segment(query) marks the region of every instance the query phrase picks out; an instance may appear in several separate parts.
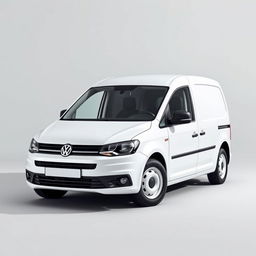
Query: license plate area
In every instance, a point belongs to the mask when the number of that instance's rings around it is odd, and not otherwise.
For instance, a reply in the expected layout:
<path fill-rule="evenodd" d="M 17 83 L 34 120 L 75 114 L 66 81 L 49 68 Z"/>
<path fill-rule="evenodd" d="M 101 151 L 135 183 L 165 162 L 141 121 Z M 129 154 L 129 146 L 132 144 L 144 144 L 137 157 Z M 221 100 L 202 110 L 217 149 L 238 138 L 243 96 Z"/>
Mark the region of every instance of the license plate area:
<path fill-rule="evenodd" d="M 45 176 L 56 177 L 74 178 L 81 178 L 81 169 L 76 169 L 52 168 L 45 168 Z"/>

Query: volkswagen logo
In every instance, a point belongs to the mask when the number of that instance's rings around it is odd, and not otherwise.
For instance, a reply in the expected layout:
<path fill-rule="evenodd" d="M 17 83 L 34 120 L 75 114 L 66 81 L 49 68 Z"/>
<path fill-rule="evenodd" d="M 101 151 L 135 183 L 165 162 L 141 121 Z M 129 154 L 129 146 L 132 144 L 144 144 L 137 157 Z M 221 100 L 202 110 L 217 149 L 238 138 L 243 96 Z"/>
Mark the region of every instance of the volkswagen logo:
<path fill-rule="evenodd" d="M 61 155 L 64 157 L 66 157 L 70 155 L 72 151 L 72 146 L 69 144 L 64 144 L 66 145 L 62 146 L 61 151 Z"/>

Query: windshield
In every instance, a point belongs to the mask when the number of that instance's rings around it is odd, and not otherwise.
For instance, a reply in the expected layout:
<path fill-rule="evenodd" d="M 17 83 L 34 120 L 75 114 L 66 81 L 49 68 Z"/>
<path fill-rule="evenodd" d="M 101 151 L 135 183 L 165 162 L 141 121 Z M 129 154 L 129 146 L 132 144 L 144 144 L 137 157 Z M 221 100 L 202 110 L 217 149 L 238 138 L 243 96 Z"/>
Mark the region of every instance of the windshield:
<path fill-rule="evenodd" d="M 95 87 L 88 90 L 68 111 L 61 119 L 64 120 L 78 120 L 121 121 L 150 121 L 154 119 L 168 90 L 168 87 L 156 86 L 107 86 L 105 87 Z"/>

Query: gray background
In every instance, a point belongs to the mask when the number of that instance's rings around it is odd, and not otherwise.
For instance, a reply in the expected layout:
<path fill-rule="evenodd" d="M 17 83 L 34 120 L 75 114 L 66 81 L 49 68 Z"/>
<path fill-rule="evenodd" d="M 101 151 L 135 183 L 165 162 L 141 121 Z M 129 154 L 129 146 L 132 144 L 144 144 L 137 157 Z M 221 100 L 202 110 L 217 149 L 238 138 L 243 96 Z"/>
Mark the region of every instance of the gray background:
<path fill-rule="evenodd" d="M 216 0 L 178 0 L 174 1 L 132 0 L 127 1 L 115 0 L 68 0 L 0 0 L 0 167 L 0 223 L 1 255 L 35 255 L 46 255 L 50 252 L 65 255 L 105 254 L 142 255 L 151 255 L 171 253 L 175 255 L 214 255 L 241 254 L 252 255 L 255 250 L 255 197 L 254 146 L 256 141 L 255 100 L 255 90 L 256 1 Z M 170 187 L 165 199 L 160 206 L 147 209 L 139 209 L 119 197 L 106 197 L 72 193 L 62 200 L 52 202 L 39 199 L 25 184 L 23 174 L 7 173 L 13 171 L 23 172 L 28 145 L 33 135 L 57 118 L 60 110 L 68 106 L 95 81 L 111 76 L 116 76 L 153 73 L 175 73 L 207 76 L 218 80 L 222 85 L 228 102 L 232 123 L 233 160 L 227 182 L 224 186 L 209 186 L 204 178 Z"/>
<path fill-rule="evenodd" d="M 1 113 L 0 152 L 1 170 L 15 168 L 15 162 L 21 166 L 24 162 L 29 142 L 33 135 L 57 118 L 60 110 L 68 106 L 95 81 L 111 76 L 118 76 L 134 74 L 165 73 L 191 74 L 212 77 L 222 84 L 229 106 L 232 121 L 233 143 L 233 153 L 238 152 L 240 157 L 251 155 L 251 149 L 256 141 L 254 134 L 249 132 L 256 130 L 256 123 L 251 114 L 255 108 L 255 59 L 256 31 L 254 27 L 256 20 L 255 12 L 256 2 L 247 0 L 241 1 L 178 0 L 174 1 L 132 0 L 127 1 L 113 0 L 83 0 L 79 1 L 55 0 L 22 0 L 0 0 L 0 103 Z"/>

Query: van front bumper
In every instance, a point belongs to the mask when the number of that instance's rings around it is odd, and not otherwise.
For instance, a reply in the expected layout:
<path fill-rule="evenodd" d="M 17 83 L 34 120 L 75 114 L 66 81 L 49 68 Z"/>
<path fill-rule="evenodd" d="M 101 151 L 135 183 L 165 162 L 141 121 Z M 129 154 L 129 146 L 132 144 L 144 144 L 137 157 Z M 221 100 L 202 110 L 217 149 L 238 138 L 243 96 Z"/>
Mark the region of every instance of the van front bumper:
<path fill-rule="evenodd" d="M 143 154 L 137 151 L 136 153 L 131 155 L 111 157 L 101 156 L 70 156 L 65 158 L 60 155 L 56 155 L 33 153 L 29 153 L 26 166 L 26 178 L 29 186 L 34 189 L 48 189 L 74 191 L 94 192 L 104 194 L 134 194 L 140 191 L 142 174 L 148 158 Z M 65 170 L 66 165 L 71 173 L 75 169 L 79 169 L 81 174 L 80 178 L 56 176 L 49 176 L 45 171 L 56 167 L 61 170 Z M 45 162 L 47 165 L 43 166 Z M 49 168 L 49 163 L 51 164 Z"/>

